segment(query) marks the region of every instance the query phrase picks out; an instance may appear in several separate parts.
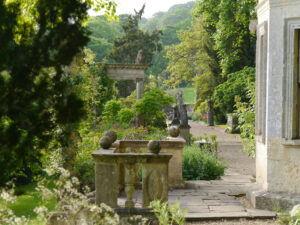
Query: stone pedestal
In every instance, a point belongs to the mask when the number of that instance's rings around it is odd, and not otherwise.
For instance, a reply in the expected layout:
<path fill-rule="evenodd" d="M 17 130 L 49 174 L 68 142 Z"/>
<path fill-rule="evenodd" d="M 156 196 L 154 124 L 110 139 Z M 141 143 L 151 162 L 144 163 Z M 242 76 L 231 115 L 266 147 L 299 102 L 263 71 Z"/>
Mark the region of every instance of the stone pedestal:
<path fill-rule="evenodd" d="M 165 153 L 172 154 L 173 157 L 170 160 L 168 168 L 168 178 L 169 188 L 173 189 L 174 188 L 183 188 L 184 186 L 182 175 L 182 153 L 185 142 L 184 138 L 179 137 L 175 138 L 168 137 L 168 139 L 160 141 L 161 147 L 161 153 Z M 131 148 L 135 153 L 141 152 L 141 149 L 147 149 L 147 145 L 149 141 L 145 140 L 120 140 L 115 142 L 113 146 L 117 148 L 116 152 L 125 152 L 126 149 Z M 124 188 L 124 182 L 123 178 L 124 176 L 124 169 L 122 165 L 119 165 L 119 176 L 118 174 L 119 179 L 118 183 L 120 188 Z M 136 173 L 137 175 L 137 170 Z"/>
<path fill-rule="evenodd" d="M 143 208 L 145 208 L 149 206 L 150 202 L 157 200 L 164 201 L 162 202 L 168 201 L 168 162 L 164 161 L 166 162 L 160 162 L 144 163 L 142 168 L 143 170 L 143 177 L 142 181 L 143 193 Z"/>
<path fill-rule="evenodd" d="M 168 153 L 173 155 L 173 156 L 170 160 L 168 168 L 168 178 L 169 188 L 173 189 L 174 188 L 183 188 L 184 184 L 182 176 L 182 152 L 184 147 L 185 141 L 183 138 L 179 137 L 175 138 L 170 137 L 165 141 L 161 141 L 161 152 L 164 153 Z"/>
<path fill-rule="evenodd" d="M 187 145 L 190 145 L 191 144 L 190 133 L 190 126 L 186 127 L 181 127 L 180 125 L 180 135 L 185 141 Z"/>
<path fill-rule="evenodd" d="M 104 158 L 102 157 L 97 157 L 93 152 L 93 156 L 95 160 L 96 168 L 95 177 L 96 199 L 96 204 L 99 205 L 103 203 L 110 206 L 110 207 L 115 208 L 117 207 L 117 200 L 119 192 L 118 185 L 118 165 L 116 161 L 112 159 L 101 160 Z M 115 150 L 116 149 L 112 148 L 108 150 L 103 150 L 104 153 L 108 153 L 112 154 Z"/>
<path fill-rule="evenodd" d="M 134 203 L 132 198 L 134 191 L 135 172 L 134 167 L 136 164 L 141 163 L 143 167 L 143 206 L 148 206 L 150 202 L 156 199 L 164 201 L 168 201 L 168 163 L 172 156 L 171 154 L 163 153 L 159 154 L 145 153 L 119 153 L 113 148 L 106 150 L 101 149 L 92 153 L 93 158 L 95 159 L 96 167 L 95 182 L 96 180 L 96 204 L 99 205 L 103 203 L 113 208 L 117 208 L 117 199 L 119 192 L 118 180 L 119 176 L 118 165 L 123 164 L 125 168 L 125 173 L 123 179 L 125 182 L 125 191 L 127 198 L 125 205 L 126 208 L 134 208 Z"/>

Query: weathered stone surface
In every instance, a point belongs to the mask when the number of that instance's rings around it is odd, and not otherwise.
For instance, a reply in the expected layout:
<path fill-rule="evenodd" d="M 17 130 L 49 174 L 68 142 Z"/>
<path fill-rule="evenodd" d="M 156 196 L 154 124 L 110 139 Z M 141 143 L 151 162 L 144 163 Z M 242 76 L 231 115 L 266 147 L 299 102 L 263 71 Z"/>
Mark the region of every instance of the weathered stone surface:
<path fill-rule="evenodd" d="M 245 208 L 240 205 L 239 206 L 237 205 L 229 205 L 219 206 L 215 206 L 211 205 L 213 206 L 209 206 L 209 208 L 211 211 L 226 212 L 244 212 L 246 211 Z"/>
<path fill-rule="evenodd" d="M 170 126 L 168 130 L 168 134 L 172 137 L 178 137 L 180 133 L 179 127 L 175 125 L 171 125 L 173 126 Z"/>
<path fill-rule="evenodd" d="M 112 140 L 113 140 L 111 137 L 107 136 L 103 136 L 100 140 L 100 146 L 104 149 L 108 149 L 110 148 L 112 144 Z"/>
<path fill-rule="evenodd" d="M 151 201 L 155 200 L 168 201 L 168 161 L 164 161 L 166 162 L 158 163 L 143 163 L 143 176 L 142 180 L 143 184 L 143 206 L 144 208 L 148 207 Z"/>
<path fill-rule="evenodd" d="M 111 149 L 107 150 L 99 150 L 92 153 L 92 155 L 96 163 L 96 203 L 98 204 L 104 203 L 113 208 L 117 207 L 117 197 L 119 193 L 118 178 L 118 173 L 117 165 L 121 163 L 125 165 L 126 170 L 125 175 L 125 190 L 127 197 L 125 204 L 125 207 L 130 208 L 134 207 L 134 203 L 132 199 L 134 190 L 134 165 L 140 163 L 143 165 L 143 196 L 143 205 L 148 205 L 150 200 L 159 199 L 163 200 L 168 199 L 168 164 L 172 155 L 164 153 L 160 154 L 140 153 L 120 153 L 116 152 L 116 149 Z"/>
<path fill-rule="evenodd" d="M 256 81 L 256 178 L 261 190 L 271 193 L 287 193 L 296 195 L 300 195 L 300 156 L 299 109 L 299 62 L 295 59 L 299 58 L 299 48 L 298 44 L 300 23 L 300 2 L 292 0 L 260 0 L 256 9 L 258 18 L 257 29 L 257 47 L 256 56 L 257 62 Z M 281 202 L 281 200 L 277 200 L 272 203 L 271 198 L 266 198 L 265 202 L 260 200 L 262 196 L 257 196 L 255 205 L 268 204 L 262 207 L 268 207 L 275 203 L 274 207 L 281 206 L 285 207 L 288 200 Z"/>
<path fill-rule="evenodd" d="M 147 146 L 148 150 L 152 153 L 157 154 L 160 152 L 161 148 L 160 141 L 152 140 L 147 144 Z"/>
<path fill-rule="evenodd" d="M 253 207 L 257 208 L 257 209 L 278 210 L 291 210 L 294 205 L 299 204 L 300 204 L 300 195 L 291 195 L 284 193 L 274 193 L 268 192 L 261 190 L 257 191 L 250 191 L 247 195 L 247 196 Z"/>
<path fill-rule="evenodd" d="M 170 160 L 168 170 L 168 181 L 170 189 L 175 188 L 183 188 L 184 186 L 182 175 L 182 153 L 185 142 L 184 138 L 179 137 L 175 138 L 169 137 L 167 138 L 169 139 L 160 141 L 161 149 L 160 153 L 166 153 L 174 155 Z M 125 152 L 127 148 L 132 148 L 135 152 L 139 152 L 143 149 L 146 149 L 149 141 L 143 140 L 119 140 L 115 146 L 118 147 L 116 151 L 119 152 Z M 120 186 L 124 187 L 124 183 L 121 178 L 124 177 L 124 169 L 119 165 L 119 182 Z"/>
<path fill-rule="evenodd" d="M 99 205 L 103 203 L 113 208 L 117 207 L 117 199 L 119 191 L 118 189 L 117 176 L 117 164 L 115 163 L 110 164 L 105 162 L 101 163 L 97 162 L 99 163 L 96 163 L 95 184 L 96 190 L 96 204 Z"/>
<path fill-rule="evenodd" d="M 185 140 L 187 145 L 190 145 L 191 141 L 190 140 L 190 127 L 180 127 L 180 136 Z"/>
<path fill-rule="evenodd" d="M 117 140 L 117 136 L 116 132 L 115 132 L 111 130 L 107 131 L 104 133 L 104 136 L 107 136 L 111 138 L 111 143 L 113 143 Z"/>

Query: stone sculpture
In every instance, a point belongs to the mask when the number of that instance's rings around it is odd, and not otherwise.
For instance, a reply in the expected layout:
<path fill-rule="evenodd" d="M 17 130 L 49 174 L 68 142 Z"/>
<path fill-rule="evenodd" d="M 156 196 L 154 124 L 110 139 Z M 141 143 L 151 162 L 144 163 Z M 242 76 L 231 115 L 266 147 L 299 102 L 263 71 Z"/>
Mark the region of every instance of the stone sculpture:
<path fill-rule="evenodd" d="M 171 125 L 180 125 L 180 116 L 179 112 L 178 107 L 179 106 L 176 105 L 172 106 L 173 110 L 173 113 Z"/>
<path fill-rule="evenodd" d="M 144 64 L 145 62 L 145 56 L 143 50 L 139 50 L 136 58 L 135 64 Z"/>

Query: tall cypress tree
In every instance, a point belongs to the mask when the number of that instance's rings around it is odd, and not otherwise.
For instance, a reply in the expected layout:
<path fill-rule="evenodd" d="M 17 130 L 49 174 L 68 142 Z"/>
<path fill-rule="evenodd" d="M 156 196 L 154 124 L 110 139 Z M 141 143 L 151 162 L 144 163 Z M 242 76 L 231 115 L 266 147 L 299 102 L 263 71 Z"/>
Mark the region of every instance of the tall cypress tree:
<path fill-rule="evenodd" d="M 145 59 L 145 63 L 151 64 L 152 60 L 153 52 L 156 51 L 161 51 L 162 47 L 159 36 L 163 33 L 159 30 L 155 30 L 150 34 L 148 31 L 144 32 L 140 30 L 138 25 L 144 11 L 145 5 L 143 7 L 138 11 L 135 10 L 135 15 L 129 15 L 127 19 L 127 23 L 125 23 L 122 27 L 124 34 L 123 36 L 114 40 L 113 49 L 109 56 L 112 59 L 117 63 L 135 63 L 136 56 L 139 50 L 143 50 L 144 55 Z"/>

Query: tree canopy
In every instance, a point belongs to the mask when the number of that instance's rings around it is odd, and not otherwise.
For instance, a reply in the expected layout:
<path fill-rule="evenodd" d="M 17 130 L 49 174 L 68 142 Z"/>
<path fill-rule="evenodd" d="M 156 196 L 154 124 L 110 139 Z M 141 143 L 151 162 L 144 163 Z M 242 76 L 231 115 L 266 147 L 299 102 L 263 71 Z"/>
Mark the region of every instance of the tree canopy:
<path fill-rule="evenodd" d="M 105 0 L 96 2 L 76 0 L 72 1 L 66 0 L 30 0 L 24 1 L 17 0 L 13 1 L 0 1 L 0 22 L 1 26 L 0 39 L 1 43 L 0 50 L 0 148 L 0 169 L 2 173 L 0 180 L 0 185 L 13 176 L 33 169 L 34 163 L 38 163 L 41 149 L 47 145 L 53 135 L 53 129 L 61 125 L 73 123 L 79 120 L 85 113 L 83 109 L 83 102 L 77 94 L 71 89 L 64 73 L 64 68 L 69 65 L 76 54 L 80 53 L 83 47 L 88 41 L 89 32 L 84 25 L 88 17 L 88 9 L 94 6 L 114 11 L 115 3 Z"/>
<path fill-rule="evenodd" d="M 144 32 L 140 30 L 138 25 L 144 11 L 145 5 L 138 11 L 139 12 L 135 11 L 135 15 L 129 15 L 126 23 L 122 27 L 124 35 L 120 37 L 115 39 L 114 42 L 112 51 L 109 55 L 115 62 L 120 63 L 134 63 L 139 50 L 143 50 L 144 57 L 145 63 L 151 64 L 152 60 L 153 52 L 156 51 L 161 51 L 161 43 L 159 42 L 160 38 L 158 37 L 163 33 L 159 30 L 153 30 L 151 34 L 148 31 Z"/>

